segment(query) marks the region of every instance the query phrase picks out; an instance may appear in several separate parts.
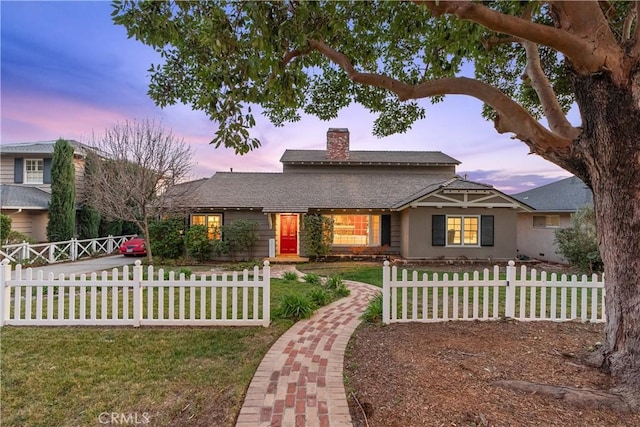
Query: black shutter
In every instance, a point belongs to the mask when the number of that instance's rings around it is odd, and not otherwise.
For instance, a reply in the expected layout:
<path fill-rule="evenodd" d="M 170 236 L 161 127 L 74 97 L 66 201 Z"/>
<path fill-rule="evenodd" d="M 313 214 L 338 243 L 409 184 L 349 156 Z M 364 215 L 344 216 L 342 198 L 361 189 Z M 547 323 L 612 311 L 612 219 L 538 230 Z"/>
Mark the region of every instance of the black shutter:
<path fill-rule="evenodd" d="M 494 215 L 481 215 L 481 246 L 494 246 Z"/>
<path fill-rule="evenodd" d="M 19 184 L 23 183 L 24 180 L 23 175 L 24 169 L 24 165 L 23 158 L 15 158 L 14 161 L 14 183 L 18 183 Z"/>
<path fill-rule="evenodd" d="M 432 215 L 432 246 L 446 246 L 446 215 Z"/>
<path fill-rule="evenodd" d="M 381 215 L 381 245 L 391 245 L 391 215 Z"/>
<path fill-rule="evenodd" d="M 43 160 L 43 183 L 46 184 L 50 184 L 51 182 L 51 165 L 52 159 L 48 158 Z"/>

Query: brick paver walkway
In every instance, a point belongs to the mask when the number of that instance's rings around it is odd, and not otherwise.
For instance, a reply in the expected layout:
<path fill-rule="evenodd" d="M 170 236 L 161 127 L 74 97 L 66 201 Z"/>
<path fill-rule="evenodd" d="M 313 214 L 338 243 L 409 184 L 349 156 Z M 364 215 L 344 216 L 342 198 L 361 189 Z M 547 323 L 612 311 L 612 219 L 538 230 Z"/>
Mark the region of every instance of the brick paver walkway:
<path fill-rule="evenodd" d="M 370 285 L 351 281 L 345 281 L 352 294 L 318 310 L 311 319 L 299 321 L 280 337 L 265 356 L 254 375 L 238 418 L 236 427 L 281 426 L 335 427 L 352 426 L 350 415 L 343 383 L 343 360 L 346 347 L 351 335 L 360 322 L 359 318 L 370 300 L 381 289 Z"/>

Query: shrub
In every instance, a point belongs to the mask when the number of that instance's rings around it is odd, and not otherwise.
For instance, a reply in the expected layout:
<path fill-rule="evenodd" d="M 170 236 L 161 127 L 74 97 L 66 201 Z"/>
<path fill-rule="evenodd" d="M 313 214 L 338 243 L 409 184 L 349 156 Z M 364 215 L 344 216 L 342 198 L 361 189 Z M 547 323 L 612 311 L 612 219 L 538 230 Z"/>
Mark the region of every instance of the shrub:
<path fill-rule="evenodd" d="M 4 214 L 0 214 L 0 242 L 4 243 L 4 241 L 8 239 L 8 236 L 11 230 L 11 226 L 12 220 L 9 216 Z"/>
<path fill-rule="evenodd" d="M 326 280 L 326 285 L 327 289 L 332 290 L 334 290 L 341 286 L 344 286 L 344 282 L 340 275 L 335 275 Z"/>
<path fill-rule="evenodd" d="M 315 285 L 320 285 L 321 281 L 320 276 L 314 273 L 308 273 L 303 276 L 303 280 L 307 283 Z"/>
<path fill-rule="evenodd" d="M 572 264 L 583 270 L 594 271 L 601 271 L 603 267 L 603 263 L 599 252 L 596 232 L 594 211 L 592 207 L 588 206 L 577 211 L 572 218 L 572 226 L 567 228 L 555 230 L 555 241 L 559 248 L 559 252 Z"/>
<path fill-rule="evenodd" d="M 383 302 L 382 294 L 378 294 L 370 300 L 364 312 L 361 317 L 362 320 L 369 323 L 378 323 L 382 322 Z"/>
<path fill-rule="evenodd" d="M 208 259 L 211 249 L 210 240 L 209 242 L 207 227 L 203 225 L 192 225 L 185 235 L 185 249 L 188 255 L 201 262 L 202 262 Z"/>
<path fill-rule="evenodd" d="M 304 218 L 304 225 L 303 242 L 306 255 L 313 258 L 330 255 L 333 241 L 333 221 L 331 218 L 324 216 L 315 214 L 313 215 L 306 215 Z"/>
<path fill-rule="evenodd" d="M 51 196 L 48 213 L 49 220 L 46 229 L 47 237 L 50 242 L 65 241 L 72 239 L 74 236 L 76 225 L 76 199 L 75 168 L 73 163 L 74 149 L 72 145 L 66 140 L 60 139 L 54 145 L 53 157 L 51 161 Z"/>
<path fill-rule="evenodd" d="M 283 275 L 283 279 L 287 281 L 297 281 L 298 279 L 298 274 L 294 271 L 285 271 Z"/>
<path fill-rule="evenodd" d="M 154 255 L 163 258 L 176 259 L 183 255 L 184 243 L 182 234 L 184 227 L 183 219 L 178 217 L 154 221 L 149 222 L 149 238 L 151 246 L 151 250 Z"/>
<path fill-rule="evenodd" d="M 316 288 L 308 292 L 307 295 L 316 306 L 323 306 L 328 304 L 332 302 L 332 298 L 331 294 L 322 288 Z"/>
<path fill-rule="evenodd" d="M 249 259 L 252 258 L 253 249 L 259 238 L 258 229 L 259 231 L 259 224 L 255 221 L 239 219 L 227 225 L 222 226 L 222 232 L 229 251 L 233 257 L 240 252 L 247 252 Z"/>
<path fill-rule="evenodd" d="M 316 308 L 316 306 L 310 298 L 304 295 L 298 294 L 288 294 L 283 298 L 275 312 L 276 317 L 291 319 L 295 321 L 306 318 L 308 318 L 312 315 Z"/>
<path fill-rule="evenodd" d="M 339 298 L 345 297 L 350 295 L 351 292 L 344 283 L 342 283 L 338 286 L 332 291 L 335 296 Z"/>
<path fill-rule="evenodd" d="M 221 256 L 229 254 L 229 246 L 226 241 L 218 240 L 213 240 L 210 245 L 212 254 L 216 257 L 221 257 Z"/>
<path fill-rule="evenodd" d="M 101 217 L 99 212 L 90 206 L 85 204 L 81 208 L 78 214 L 78 234 L 80 239 L 91 239 L 99 237 Z"/>

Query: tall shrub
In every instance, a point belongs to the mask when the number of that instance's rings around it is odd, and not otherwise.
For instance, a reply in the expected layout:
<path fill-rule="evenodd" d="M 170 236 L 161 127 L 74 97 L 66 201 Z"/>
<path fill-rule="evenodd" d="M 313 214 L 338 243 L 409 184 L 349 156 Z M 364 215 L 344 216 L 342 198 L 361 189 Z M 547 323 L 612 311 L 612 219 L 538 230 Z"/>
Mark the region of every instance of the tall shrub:
<path fill-rule="evenodd" d="M 0 214 L 0 243 L 4 243 L 4 242 L 8 237 L 9 234 L 11 230 L 11 226 L 12 220 L 9 216 L 4 214 Z"/>
<path fill-rule="evenodd" d="M 149 237 L 151 241 L 151 248 L 154 254 L 162 258 L 175 259 L 181 257 L 184 252 L 184 243 L 183 239 L 184 225 L 183 219 L 178 217 L 152 221 L 149 222 Z"/>
<path fill-rule="evenodd" d="M 208 235 L 207 227 L 203 225 L 192 225 L 185 234 L 185 250 L 189 256 L 201 262 L 207 260 L 211 252 L 211 247 Z"/>
<path fill-rule="evenodd" d="M 592 272 L 602 270 L 603 264 L 598 247 L 596 232 L 595 215 L 593 207 L 587 206 L 577 211 L 573 216 L 571 227 L 556 230 L 555 235 L 555 241 L 558 246 L 559 252 L 572 264 L 583 270 Z"/>
<path fill-rule="evenodd" d="M 312 215 L 306 215 L 304 218 L 304 224 L 303 243 L 306 255 L 313 258 L 330 255 L 333 241 L 333 221 L 331 218 L 317 214 Z"/>
<path fill-rule="evenodd" d="M 86 204 L 82 206 L 78 215 L 78 235 L 80 239 L 91 239 L 99 237 L 101 217 L 99 212 L 90 206 Z"/>
<path fill-rule="evenodd" d="M 75 222 L 76 217 L 75 198 L 76 191 L 75 182 L 75 170 L 73 162 L 73 157 L 74 149 L 67 141 L 60 139 L 54 144 L 54 150 L 51 169 L 51 200 L 48 213 L 49 217 L 47 228 L 47 237 L 50 242 L 70 240 L 74 237 L 76 223 Z"/>
<path fill-rule="evenodd" d="M 239 253 L 246 251 L 249 258 L 252 258 L 255 245 L 259 239 L 259 225 L 256 221 L 239 219 L 227 225 L 222 226 L 223 237 L 228 247 L 228 249 L 234 258 Z"/>

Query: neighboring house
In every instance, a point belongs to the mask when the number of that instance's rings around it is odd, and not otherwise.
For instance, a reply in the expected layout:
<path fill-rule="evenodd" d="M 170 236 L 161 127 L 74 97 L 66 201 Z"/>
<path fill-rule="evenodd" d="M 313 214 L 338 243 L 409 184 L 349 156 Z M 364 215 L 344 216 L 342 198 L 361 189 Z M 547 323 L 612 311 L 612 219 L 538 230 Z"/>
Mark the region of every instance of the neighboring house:
<path fill-rule="evenodd" d="M 10 216 L 12 220 L 12 228 L 31 237 L 37 241 L 47 241 L 46 230 L 48 219 L 48 209 L 51 197 L 51 163 L 56 140 L 43 142 L 4 144 L 0 145 L 0 212 Z M 68 141 L 74 148 L 74 161 L 76 176 L 76 197 L 79 201 L 82 196 L 84 168 L 84 161 L 89 147 L 77 141 Z"/>
<path fill-rule="evenodd" d="M 591 190 L 578 178 L 574 176 L 527 191 L 513 195 L 514 198 L 534 208 L 535 212 L 523 212 L 518 215 L 517 242 L 519 255 L 540 260 L 563 263 L 568 262 L 557 251 L 557 246 L 555 242 L 555 231 L 559 228 L 570 227 L 572 218 L 572 214 L 581 208 L 588 205 L 593 206 L 593 196 Z"/>
<path fill-rule="evenodd" d="M 254 173 L 220 172 L 208 179 L 181 185 L 189 185 L 189 202 L 183 205 L 189 211 L 189 223 L 207 225 L 210 238 L 220 238 L 217 228 L 238 219 L 254 220 L 260 224 L 260 239 L 253 253 L 258 257 L 303 257 L 304 215 L 315 214 L 330 216 L 334 221 L 333 254 L 381 254 L 398 255 L 408 260 L 465 258 L 472 259 L 510 259 L 516 256 L 516 226 L 518 212 L 530 212 L 529 206 L 487 185 L 469 181 L 457 176 L 455 171 L 458 161 L 440 152 L 366 151 L 349 151 L 349 133 L 347 129 L 328 129 L 326 150 L 286 150 L 281 159 L 283 173 Z"/>

